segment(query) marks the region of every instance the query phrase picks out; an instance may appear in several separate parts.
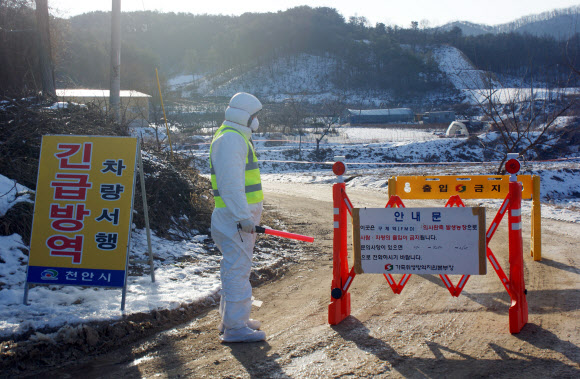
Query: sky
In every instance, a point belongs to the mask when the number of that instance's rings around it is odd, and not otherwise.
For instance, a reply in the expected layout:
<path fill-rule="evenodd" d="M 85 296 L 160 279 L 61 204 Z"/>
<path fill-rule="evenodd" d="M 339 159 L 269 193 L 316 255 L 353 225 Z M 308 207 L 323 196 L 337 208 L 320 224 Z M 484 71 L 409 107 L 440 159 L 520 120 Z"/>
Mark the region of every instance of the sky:
<path fill-rule="evenodd" d="M 262 13 L 279 11 L 303 5 L 314 7 L 333 7 L 347 19 L 351 16 L 365 17 L 373 26 L 379 21 L 387 25 L 409 26 L 412 21 L 421 22 L 426 19 L 429 26 L 438 26 L 453 21 L 467 21 L 490 25 L 495 25 L 509 22 L 521 17 L 561 8 L 566 8 L 580 4 L 579 0 L 490 0 L 484 1 L 462 0 L 381 0 L 281 0 L 277 1 L 267 0 L 222 0 L 205 2 L 186 0 L 121 0 L 122 11 L 155 10 L 163 12 L 181 12 L 197 14 L 211 14 L 238 15 L 248 12 Z M 55 10 L 57 15 L 65 17 L 98 10 L 106 11 L 111 9 L 111 0 L 80 1 L 76 0 L 49 0 L 49 6 Z"/>

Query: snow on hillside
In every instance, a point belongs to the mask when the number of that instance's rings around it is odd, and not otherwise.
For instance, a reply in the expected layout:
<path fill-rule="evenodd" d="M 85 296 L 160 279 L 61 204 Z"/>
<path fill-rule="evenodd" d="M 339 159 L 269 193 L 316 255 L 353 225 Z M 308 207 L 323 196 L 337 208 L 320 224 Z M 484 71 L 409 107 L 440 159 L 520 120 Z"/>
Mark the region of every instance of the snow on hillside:
<path fill-rule="evenodd" d="M 267 65 L 255 67 L 243 72 L 237 67 L 223 74 L 211 76 L 180 75 L 168 80 L 172 90 L 180 90 L 182 98 L 190 97 L 193 92 L 205 96 L 219 96 L 228 97 L 237 92 L 243 91 L 251 93 L 268 102 L 281 102 L 290 98 L 316 103 L 336 98 L 338 92 L 332 81 L 331 75 L 336 65 L 336 60 L 331 57 L 323 57 L 305 54 L 301 54 L 293 57 L 280 58 Z M 458 89 L 474 102 L 477 100 L 470 97 L 470 92 L 489 87 L 490 80 L 484 71 L 476 69 L 465 55 L 459 50 L 450 46 L 438 46 L 433 49 L 434 56 L 440 68 L 454 87 Z M 357 103 L 370 107 L 379 107 L 386 102 L 394 100 L 390 91 L 341 91 L 339 95 L 347 97 L 351 104 Z M 499 83 L 491 77 L 492 88 L 500 88 Z"/>
<path fill-rule="evenodd" d="M 180 76 L 172 79 L 171 83 L 180 83 L 179 88 L 183 88 L 181 93 L 182 97 L 190 97 L 192 91 L 204 96 L 218 96 L 229 97 L 234 93 L 242 91 L 252 93 L 267 102 L 281 102 L 287 99 L 292 98 L 313 103 L 320 103 L 326 100 L 335 99 L 339 93 L 332 82 L 331 76 L 336 64 L 336 59 L 305 54 L 301 54 L 296 56 L 278 59 L 270 64 L 253 68 L 246 72 L 240 73 L 235 69 L 230 70 L 225 74 L 194 79 L 190 75 L 191 83 L 187 86 L 183 86 L 188 76 Z M 370 107 L 378 107 L 383 103 L 392 99 L 389 91 L 373 91 L 369 92 L 359 91 L 340 91 L 340 95 L 348 98 L 350 103 L 357 103 L 364 104 Z"/>
<path fill-rule="evenodd" d="M 334 59 L 309 55 L 301 55 L 295 57 L 281 58 L 268 65 L 255 68 L 244 74 L 244 78 L 236 77 L 216 87 L 213 82 L 207 82 L 205 86 L 200 86 L 199 90 L 206 94 L 221 96 L 228 96 L 242 85 L 249 92 L 259 95 L 267 95 L 276 94 L 277 100 L 282 100 L 292 94 L 310 92 L 316 88 L 315 92 L 322 93 L 329 92 L 333 87 L 328 74 L 334 70 L 335 63 Z"/>
<path fill-rule="evenodd" d="M 549 89 L 541 84 L 537 84 L 535 89 L 528 88 L 520 82 L 521 88 L 504 86 L 496 80 L 493 74 L 477 69 L 459 49 L 451 46 L 441 46 L 434 49 L 434 56 L 439 65 L 440 70 L 444 73 L 451 82 L 465 97 L 465 101 L 474 104 L 485 103 L 490 97 L 496 104 L 509 104 L 513 102 L 518 102 L 527 101 L 532 98 L 536 100 L 549 100 L 556 99 L 561 96 L 565 96 L 578 93 L 579 89 L 575 88 Z M 506 78 L 506 81 L 514 82 L 513 78 Z"/>
<path fill-rule="evenodd" d="M 181 97 L 188 98 L 194 92 L 203 96 L 216 96 L 229 97 L 234 93 L 242 91 L 252 93 L 267 102 L 281 102 L 290 98 L 313 103 L 320 103 L 326 100 L 335 99 L 338 95 L 346 97 L 351 104 L 357 103 L 370 108 L 377 108 L 388 102 L 395 100 L 389 91 L 338 91 L 333 84 L 331 75 L 336 65 L 336 59 L 329 57 L 323 57 L 305 54 L 301 54 L 293 57 L 279 58 L 270 64 L 253 68 L 248 71 L 239 72 L 239 68 L 229 70 L 227 73 L 214 76 L 188 75 L 180 75 L 169 80 L 170 87 L 174 90 L 181 90 Z M 477 104 L 483 102 L 490 94 L 491 87 L 493 101 L 504 104 L 533 97 L 538 100 L 553 98 L 561 94 L 579 93 L 577 89 L 573 88 L 562 89 L 557 91 L 544 88 L 539 84 L 533 91 L 512 78 L 502 78 L 504 84 L 509 82 L 512 88 L 502 85 L 493 74 L 476 68 L 462 51 L 449 45 L 433 46 L 433 55 L 441 70 L 449 81 L 463 96 L 466 102 Z M 445 100 L 431 94 L 430 102 Z"/>
<path fill-rule="evenodd" d="M 225 74 L 215 77 L 206 78 L 198 82 L 197 93 L 207 96 L 228 96 L 241 90 L 255 94 L 266 100 L 279 101 L 297 94 L 306 92 L 310 93 L 314 87 L 317 93 L 323 94 L 330 92 L 333 88 L 329 76 L 335 64 L 335 59 L 303 54 L 297 56 L 279 59 L 268 65 L 256 67 L 240 75 L 235 69 L 231 69 Z M 273 96 L 272 99 L 266 99 L 266 96 Z"/>
<path fill-rule="evenodd" d="M 196 80 L 202 77 L 198 75 L 194 76 L 195 75 L 182 74 L 184 75 L 179 75 L 168 80 L 167 83 L 171 89 L 172 90 L 177 90 L 191 83 L 195 80 Z"/>
<path fill-rule="evenodd" d="M 440 46 L 433 50 L 434 56 L 439 65 L 440 70 L 446 74 L 448 78 L 455 87 L 460 90 L 490 88 L 490 81 L 494 89 L 500 85 L 492 78 L 489 78 L 485 71 L 476 69 L 463 52 L 456 48 L 451 46 Z"/>

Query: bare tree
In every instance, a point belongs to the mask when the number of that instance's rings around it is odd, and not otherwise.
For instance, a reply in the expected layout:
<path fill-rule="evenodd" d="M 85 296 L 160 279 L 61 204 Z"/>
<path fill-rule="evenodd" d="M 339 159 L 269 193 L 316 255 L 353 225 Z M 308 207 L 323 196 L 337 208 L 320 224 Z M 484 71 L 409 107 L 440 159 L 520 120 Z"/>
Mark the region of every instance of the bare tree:
<path fill-rule="evenodd" d="M 288 132 L 291 127 L 291 120 L 292 116 L 290 108 L 286 103 L 272 105 L 268 111 L 263 114 L 259 114 L 260 125 L 265 124 L 268 129 L 262 129 L 261 125 L 259 131 L 263 132 L 270 131 L 279 132 L 284 134 Z"/>
<path fill-rule="evenodd" d="M 324 137 L 325 137 L 331 132 L 333 128 L 338 122 L 345 108 L 345 96 L 341 96 L 324 101 L 322 105 L 322 115 L 317 117 L 315 125 L 319 126 L 314 129 L 316 145 L 315 155 L 320 156 L 320 144 Z"/>
<path fill-rule="evenodd" d="M 289 117 L 289 121 L 292 129 L 298 132 L 299 136 L 299 144 L 298 159 L 301 160 L 302 158 L 302 138 L 304 134 L 304 120 L 306 115 L 305 102 L 302 96 L 300 97 L 292 97 L 288 99 L 285 103 L 285 110 Z"/>
<path fill-rule="evenodd" d="M 499 154 L 501 159 L 496 173 L 503 174 L 504 164 L 509 153 L 518 153 L 523 156 L 532 151 L 540 151 L 561 137 L 562 129 L 554 128 L 557 118 L 564 115 L 577 103 L 576 96 L 568 96 L 563 88 L 551 88 L 547 85 L 543 87 L 537 87 L 532 84 L 518 88 L 509 88 L 493 86 L 490 79 L 490 85 L 485 89 L 470 89 L 469 91 L 486 119 L 491 125 L 491 130 L 497 132 L 500 136 L 492 143 L 486 143 L 484 147 Z"/>
<path fill-rule="evenodd" d="M 162 135 L 160 139 L 160 128 L 164 128 L 164 117 L 160 100 L 158 96 L 153 96 L 150 102 L 150 109 L 149 113 L 150 123 L 150 127 L 152 127 L 155 133 L 155 146 L 158 152 L 162 150 L 162 143 L 165 143 L 165 137 Z"/>

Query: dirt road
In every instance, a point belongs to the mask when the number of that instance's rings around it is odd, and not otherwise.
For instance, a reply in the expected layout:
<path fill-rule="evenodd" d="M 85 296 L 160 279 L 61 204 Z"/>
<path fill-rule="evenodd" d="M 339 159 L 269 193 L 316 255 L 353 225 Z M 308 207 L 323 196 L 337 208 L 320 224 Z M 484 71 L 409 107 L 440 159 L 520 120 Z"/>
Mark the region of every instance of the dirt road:
<path fill-rule="evenodd" d="M 452 298 L 437 275 L 413 276 L 400 295 L 394 295 L 381 275 L 358 275 L 351 286 L 352 316 L 333 328 L 327 324 L 327 307 L 329 302 L 332 261 L 332 217 L 331 186 L 265 183 L 267 205 L 286 216 L 288 229 L 317 237 L 299 264 L 292 266 L 280 280 L 260 286 L 254 290 L 254 296 L 264 302 L 261 308 L 254 308 L 253 317 L 262 321 L 269 340 L 264 343 L 222 345 L 217 337 L 218 312 L 215 308 L 191 322 L 82 364 L 50 370 L 50 377 L 88 378 L 217 377 L 238 378 L 405 377 L 535 377 L 580 377 L 580 259 L 577 254 L 580 243 L 580 225 L 543 219 L 543 261 L 535 262 L 525 254 L 525 274 L 528 292 L 529 322 L 519 334 L 511 335 L 508 330 L 509 297 L 490 265 L 486 276 L 472 276 L 459 298 Z M 386 195 L 377 191 L 346 190 L 355 206 L 382 207 L 386 202 Z M 507 227 L 504 221 L 490 245 L 505 271 L 509 272 L 507 253 Z M 524 251 L 529 247 L 529 219 L 524 225 Z M 495 213 L 489 210 L 488 223 Z"/>

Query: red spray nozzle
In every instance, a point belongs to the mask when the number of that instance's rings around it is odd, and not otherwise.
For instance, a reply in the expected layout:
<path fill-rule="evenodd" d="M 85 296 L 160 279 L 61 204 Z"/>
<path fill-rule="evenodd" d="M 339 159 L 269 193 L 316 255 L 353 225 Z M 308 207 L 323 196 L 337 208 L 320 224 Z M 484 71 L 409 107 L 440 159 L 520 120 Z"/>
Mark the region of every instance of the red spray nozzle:
<path fill-rule="evenodd" d="M 313 242 L 314 238 L 312 237 L 286 232 L 281 231 L 272 229 L 270 229 L 260 226 L 256 226 L 255 229 L 256 233 L 263 233 L 280 237 L 285 238 L 298 240 L 306 242 Z"/>

